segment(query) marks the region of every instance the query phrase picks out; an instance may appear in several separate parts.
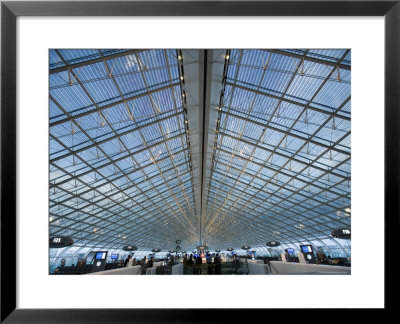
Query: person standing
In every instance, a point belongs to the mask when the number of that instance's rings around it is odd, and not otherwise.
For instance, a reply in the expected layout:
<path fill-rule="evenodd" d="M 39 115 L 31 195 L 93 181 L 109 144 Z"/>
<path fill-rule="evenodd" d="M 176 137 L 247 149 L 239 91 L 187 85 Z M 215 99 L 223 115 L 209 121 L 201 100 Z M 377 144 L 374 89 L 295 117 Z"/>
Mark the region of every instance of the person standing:
<path fill-rule="evenodd" d="M 196 259 L 196 274 L 201 274 L 201 271 L 202 259 L 200 255 L 198 255 L 198 257 Z"/>
<path fill-rule="evenodd" d="M 149 260 L 148 267 L 151 268 L 153 266 L 154 260 L 152 256 Z"/>
<path fill-rule="evenodd" d="M 220 254 L 216 254 L 216 256 L 214 258 L 215 270 L 215 274 L 221 274 L 221 261 L 219 255 Z"/>
<path fill-rule="evenodd" d="M 209 274 L 213 274 L 212 263 L 212 258 L 210 254 L 208 252 L 206 256 L 207 269 L 207 273 Z"/>
<path fill-rule="evenodd" d="M 125 259 L 124 266 L 125 267 L 127 267 L 129 262 L 132 257 L 132 255 L 130 255 Z"/>
<path fill-rule="evenodd" d="M 141 272 L 142 276 L 144 274 L 146 274 L 147 264 L 147 258 L 145 255 L 141 262 Z"/>
<path fill-rule="evenodd" d="M 193 255 L 191 254 L 187 262 L 187 266 L 192 269 L 192 273 L 195 274 L 195 268 L 193 267 L 194 263 L 193 259 Z"/>

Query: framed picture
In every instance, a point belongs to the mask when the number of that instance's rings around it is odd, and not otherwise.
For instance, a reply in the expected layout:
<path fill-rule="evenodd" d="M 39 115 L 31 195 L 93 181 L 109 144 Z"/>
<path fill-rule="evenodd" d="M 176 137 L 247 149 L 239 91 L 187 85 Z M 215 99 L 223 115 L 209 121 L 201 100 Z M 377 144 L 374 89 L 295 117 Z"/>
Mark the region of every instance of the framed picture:
<path fill-rule="evenodd" d="M 49 214 L 49 190 L 57 190 L 52 185 L 51 163 L 59 158 L 49 150 L 49 111 L 36 108 L 49 105 L 49 89 L 63 87 L 49 77 L 49 69 L 62 69 L 57 62 L 66 58 L 72 48 L 89 48 L 98 50 L 91 59 L 96 63 L 96 55 L 111 55 L 115 59 L 125 54 L 119 49 L 158 48 L 149 56 L 178 57 L 182 47 L 186 56 L 194 54 L 189 49 L 250 49 L 260 48 L 296 59 L 306 56 L 307 48 L 329 48 L 341 54 L 340 61 L 331 63 L 338 70 L 333 77 L 350 84 L 350 73 L 340 75 L 340 71 L 351 70 L 352 99 L 354 90 L 355 124 L 364 124 L 361 132 L 356 131 L 352 145 L 359 157 L 352 168 L 351 180 L 358 179 L 358 185 L 351 189 L 351 211 L 358 214 L 352 221 L 352 235 L 361 235 L 363 246 L 355 244 L 354 265 L 351 269 L 351 278 L 373 278 L 378 282 L 370 285 L 377 298 L 361 297 L 350 308 L 391 308 L 394 302 L 389 296 L 395 285 L 388 284 L 394 269 L 389 264 L 394 252 L 388 248 L 396 246 L 394 239 L 398 234 L 399 197 L 399 109 L 400 5 L 398 1 L 128 1 L 121 2 L 101 1 L 80 2 L 47 1 L 3 1 L 1 7 L 1 240 L 1 321 L 8 323 L 26 322 L 85 323 L 90 321 L 113 322 L 169 322 L 174 321 L 197 322 L 199 309 L 203 309 L 202 320 L 214 322 L 234 318 L 246 309 L 261 313 L 269 308 L 346 308 L 346 300 L 363 281 L 358 279 L 357 285 L 332 276 L 329 294 L 324 294 L 323 304 L 298 302 L 300 292 L 310 302 L 318 284 L 326 286 L 328 282 L 306 276 L 266 276 L 217 281 L 215 276 L 192 280 L 184 276 L 178 281 L 166 276 L 149 279 L 147 275 L 140 283 L 122 276 L 90 276 L 49 276 L 55 269 L 48 260 L 53 257 L 47 247 L 49 240 L 48 227 L 58 217 Z M 101 266 L 120 258 L 122 251 L 136 251 L 136 242 L 127 242 L 123 249 L 105 252 L 99 248 L 93 255 Z M 304 255 L 315 261 L 316 247 L 300 241 Z M 141 74 L 147 68 L 135 51 L 131 61 Z M 247 257 L 254 259 L 258 250 L 244 242 L 240 245 Z M 236 54 L 240 56 L 243 50 L 223 51 L 221 64 Z M 275 301 L 285 296 L 290 287 L 302 287 L 294 290 L 286 305 Z M 270 251 L 280 245 L 275 236 L 266 243 Z M 350 237 L 350 229 L 335 230 L 336 237 Z M 69 244 L 68 237 L 53 237 L 53 244 Z M 78 81 L 78 76 L 66 70 L 70 85 Z M 87 231 L 92 236 L 103 230 L 91 224 Z M 238 296 L 250 296 L 247 303 L 234 303 Z M 111 74 L 119 69 L 117 64 L 103 67 Z M 245 81 L 227 84 L 232 87 L 246 88 Z M 289 245 L 282 249 L 293 259 L 293 246 Z M 268 286 L 278 299 L 263 295 Z M 71 119 L 72 135 L 80 127 L 64 112 Z M 53 100 L 50 107 L 68 95 L 64 93 Z M 306 65 L 296 60 L 301 75 Z M 176 249 L 181 249 L 181 237 L 176 237 Z M 171 77 L 167 73 L 165 83 L 172 87 Z M 245 119 L 231 111 L 226 116 Z M 99 124 L 106 123 L 106 117 L 100 114 Z M 161 246 L 153 246 L 154 253 L 159 252 Z M 278 52 L 282 47 L 296 50 Z M 283 96 L 284 101 L 290 104 L 292 99 Z M 324 107 L 314 107 L 314 111 L 323 111 Z M 305 225 L 297 224 L 296 228 L 301 231 Z M 318 55 L 309 60 L 318 63 Z M 384 152 L 380 146 L 384 134 Z M 351 213 L 350 207 L 343 207 L 346 213 Z M 261 62 L 268 64 L 268 54 Z M 278 99 L 271 91 L 267 96 Z M 338 117 L 351 121 L 345 114 Z M 347 151 L 336 149 L 341 154 L 346 155 Z M 158 159 L 157 151 L 151 158 Z M 75 197 L 72 189 L 67 194 Z M 157 106 L 157 97 L 151 105 Z M 276 126 L 275 131 L 284 132 Z M 209 295 L 215 291 L 217 297 Z"/>

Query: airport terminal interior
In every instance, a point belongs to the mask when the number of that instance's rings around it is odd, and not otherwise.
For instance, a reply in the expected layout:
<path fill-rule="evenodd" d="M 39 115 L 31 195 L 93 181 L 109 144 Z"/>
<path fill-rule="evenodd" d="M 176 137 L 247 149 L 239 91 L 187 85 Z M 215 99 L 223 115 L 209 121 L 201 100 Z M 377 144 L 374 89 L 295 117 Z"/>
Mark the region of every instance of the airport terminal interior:
<path fill-rule="evenodd" d="M 351 50 L 343 49 L 137 49 L 49 49 L 49 273 L 53 275 L 213 275 L 351 274 Z"/>

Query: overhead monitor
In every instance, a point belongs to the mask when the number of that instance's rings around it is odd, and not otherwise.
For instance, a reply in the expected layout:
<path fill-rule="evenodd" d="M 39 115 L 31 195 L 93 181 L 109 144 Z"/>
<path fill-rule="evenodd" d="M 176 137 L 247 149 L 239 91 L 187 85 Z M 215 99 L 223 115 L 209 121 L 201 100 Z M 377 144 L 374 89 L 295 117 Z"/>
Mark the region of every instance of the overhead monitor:
<path fill-rule="evenodd" d="M 312 253 L 312 249 L 311 245 L 302 245 L 301 248 L 303 253 Z"/>
<path fill-rule="evenodd" d="M 118 254 L 111 254 L 111 259 L 115 259 L 113 260 L 118 259 Z"/>
<path fill-rule="evenodd" d="M 90 270 L 90 273 L 101 271 L 103 271 L 105 268 L 108 251 L 94 251 L 94 261 L 92 266 Z"/>
<path fill-rule="evenodd" d="M 98 260 L 104 260 L 106 257 L 106 252 L 97 252 L 96 255 L 95 259 Z"/>
<path fill-rule="evenodd" d="M 292 248 L 288 248 L 287 251 L 289 254 L 292 253 L 294 253 L 294 249 Z"/>

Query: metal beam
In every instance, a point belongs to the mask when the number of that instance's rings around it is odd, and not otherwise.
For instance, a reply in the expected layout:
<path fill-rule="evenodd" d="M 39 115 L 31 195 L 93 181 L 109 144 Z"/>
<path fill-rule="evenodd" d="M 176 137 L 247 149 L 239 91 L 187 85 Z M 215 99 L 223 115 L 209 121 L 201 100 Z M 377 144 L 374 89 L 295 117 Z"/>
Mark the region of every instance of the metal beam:
<path fill-rule="evenodd" d="M 237 84 L 228 81 L 227 80 L 226 85 L 244 90 L 249 92 L 256 93 L 260 95 L 269 97 L 274 99 L 283 101 L 294 105 L 312 110 L 323 114 L 333 116 L 349 121 L 351 121 L 351 117 L 346 116 L 341 114 L 339 114 L 335 111 L 336 112 L 331 112 L 305 104 L 289 99 L 261 91 L 253 89 Z"/>
<path fill-rule="evenodd" d="M 338 62 L 334 62 L 316 58 L 314 57 L 308 56 L 304 56 L 304 55 L 291 52 L 288 52 L 284 50 L 274 49 L 267 49 L 269 50 L 264 50 L 266 51 L 281 55 L 287 56 L 299 59 L 303 59 L 306 61 L 322 64 L 334 67 L 338 67 L 345 70 L 351 70 L 351 66 L 349 65 Z"/>
<path fill-rule="evenodd" d="M 140 150 L 133 153 L 129 153 L 123 156 L 113 160 L 110 157 L 110 162 L 105 163 L 101 165 L 95 167 L 91 165 L 90 167 L 94 169 L 93 170 L 89 170 L 77 175 L 77 176 L 81 177 L 82 176 L 90 173 L 94 170 L 97 170 L 116 163 L 117 162 L 127 158 L 133 155 L 135 155 L 157 146 L 163 142 L 157 142 Z M 174 136 L 167 139 L 167 141 L 172 140 L 179 137 L 183 134 L 179 134 Z M 60 185 L 67 182 L 71 180 L 72 179 L 66 179 L 56 184 Z M 51 134 L 49 135 L 55 139 L 55 137 Z M 122 174 L 126 174 L 123 171 Z"/>
<path fill-rule="evenodd" d="M 106 57 L 101 57 L 101 56 L 94 59 L 89 60 L 81 62 L 70 64 L 64 66 L 51 69 L 49 69 L 49 74 L 60 73 L 58 72 L 68 71 L 69 69 L 73 69 L 89 65 L 94 64 L 108 60 L 134 54 L 145 51 L 146 50 L 140 49 L 137 49 L 133 50 L 129 50 L 105 56 Z"/>
<path fill-rule="evenodd" d="M 293 133 L 291 133 L 282 129 L 274 127 L 270 125 L 269 124 L 268 128 L 274 131 L 297 138 L 306 142 L 332 150 L 345 155 L 349 156 L 352 154 L 351 153 L 344 150 L 339 149 L 334 146 L 330 146 L 326 144 L 313 140 L 307 137 L 301 136 L 297 134 Z M 266 124 L 253 119 L 246 118 L 239 115 L 224 111 L 223 113 L 229 116 L 246 121 L 259 126 L 264 127 L 266 126 Z"/>
<path fill-rule="evenodd" d="M 315 161 L 307 158 L 308 162 L 295 158 L 300 155 L 294 155 L 284 154 L 248 141 L 244 139 L 233 136 L 224 132 L 219 132 L 225 136 L 244 143 L 248 145 L 253 146 L 260 149 L 283 157 L 306 166 L 307 167 L 312 167 L 323 172 L 327 172 L 333 175 L 338 177 L 343 178 L 350 180 L 349 176 L 336 173 L 330 170 L 326 169 L 313 164 Z M 248 160 L 257 165 L 260 164 L 256 162 L 247 158 L 240 156 L 234 152 L 230 152 L 225 150 L 221 146 L 217 149 L 228 154 L 235 154 L 235 156 Z M 264 167 L 266 165 L 261 165 Z"/>
<path fill-rule="evenodd" d="M 120 137 L 147 127 L 169 119 L 180 115 L 184 113 L 181 111 L 165 117 L 158 119 L 154 120 L 154 121 L 128 130 L 117 134 L 113 136 L 100 141 L 94 143 L 76 150 L 71 151 L 71 153 L 68 153 L 54 158 L 50 160 L 50 162 L 54 162 L 61 159 L 65 158 L 73 154 L 76 154 L 94 147 L 105 143 Z M 133 153 L 131 154 L 137 154 L 135 153 L 137 152 Z M 184 135 L 182 134 L 183 135 L 178 135 L 180 136 Z M 159 144 L 163 142 L 158 143 Z"/>
<path fill-rule="evenodd" d="M 56 125 L 57 125 L 86 116 L 94 113 L 98 113 L 106 109 L 137 99 L 143 97 L 147 96 L 150 94 L 169 89 L 179 85 L 181 83 L 176 83 L 165 86 L 137 95 L 129 97 L 125 97 L 125 98 L 111 103 L 103 106 L 98 106 L 98 107 L 88 111 L 74 115 L 70 115 L 70 118 L 66 118 L 56 121 L 50 123 L 49 126 L 50 128 Z M 52 101 L 56 103 L 56 100 L 50 95 L 49 97 Z"/>

